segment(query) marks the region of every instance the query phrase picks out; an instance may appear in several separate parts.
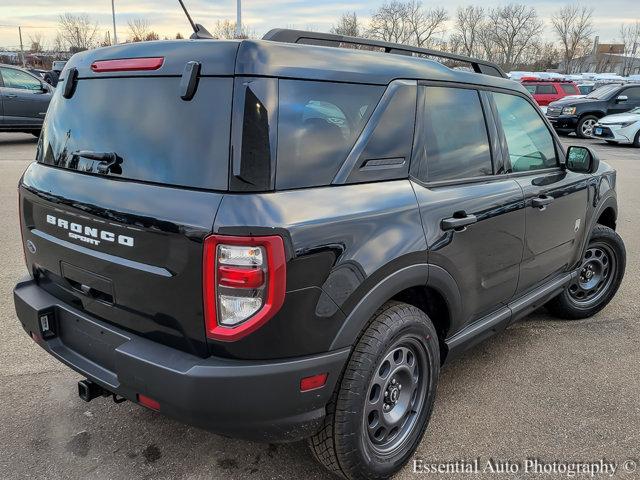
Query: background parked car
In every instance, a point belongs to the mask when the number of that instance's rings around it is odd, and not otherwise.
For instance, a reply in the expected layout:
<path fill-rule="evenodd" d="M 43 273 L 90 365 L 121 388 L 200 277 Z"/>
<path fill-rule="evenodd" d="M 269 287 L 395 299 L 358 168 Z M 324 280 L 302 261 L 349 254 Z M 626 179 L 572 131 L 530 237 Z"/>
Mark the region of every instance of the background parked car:
<path fill-rule="evenodd" d="M 626 113 L 611 115 L 602 118 L 594 127 L 594 137 L 601 138 L 609 143 L 618 144 L 632 144 L 637 147 L 640 147 L 640 106 Z"/>
<path fill-rule="evenodd" d="M 573 99 L 562 99 L 550 104 L 546 113 L 547 117 L 557 131 L 566 134 L 574 131 L 579 138 L 588 138 L 592 136 L 595 124 L 602 118 L 609 115 L 624 113 L 640 106 L 640 84 L 626 84 L 622 85 L 612 84 L 600 88 L 583 98 Z"/>
<path fill-rule="evenodd" d="M 570 95 L 581 95 L 580 91 L 575 83 L 571 81 L 545 80 L 541 80 L 534 78 L 524 77 L 521 81 L 522 85 L 531 93 L 540 107 L 545 111 L 547 106 L 552 102 Z"/>
<path fill-rule="evenodd" d="M 53 88 L 35 75 L 23 69 L 6 65 L 0 65 L 0 131 L 19 131 L 31 133 L 38 136 L 42 126 L 47 109 L 52 97 Z"/>

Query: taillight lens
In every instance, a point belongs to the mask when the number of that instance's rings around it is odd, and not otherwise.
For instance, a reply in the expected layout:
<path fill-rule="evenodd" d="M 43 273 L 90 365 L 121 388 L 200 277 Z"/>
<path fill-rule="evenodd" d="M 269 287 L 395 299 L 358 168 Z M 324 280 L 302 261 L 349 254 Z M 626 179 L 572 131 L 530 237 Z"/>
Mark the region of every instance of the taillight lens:
<path fill-rule="evenodd" d="M 286 282 L 286 265 L 283 240 L 278 236 L 250 237 L 237 237 L 213 235 L 205 238 L 203 261 L 203 289 L 206 331 L 208 338 L 225 341 L 235 341 L 251 333 L 268 321 L 281 307 L 284 301 Z"/>

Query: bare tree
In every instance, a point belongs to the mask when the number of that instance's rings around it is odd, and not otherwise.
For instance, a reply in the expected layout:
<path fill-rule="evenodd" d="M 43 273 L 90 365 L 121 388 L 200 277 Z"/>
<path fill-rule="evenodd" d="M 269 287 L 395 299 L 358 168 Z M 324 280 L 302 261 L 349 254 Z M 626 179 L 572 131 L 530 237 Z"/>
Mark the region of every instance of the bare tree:
<path fill-rule="evenodd" d="M 463 7 L 459 8 L 456 13 L 455 33 L 452 36 L 454 41 L 456 41 L 459 47 L 459 51 L 463 54 L 469 56 L 479 56 L 480 31 L 482 27 L 485 17 L 485 10 L 481 7 L 471 6 Z"/>
<path fill-rule="evenodd" d="M 59 16 L 58 25 L 59 44 L 61 48 L 66 45 L 70 51 L 80 51 L 89 49 L 94 47 L 96 43 L 96 39 L 98 32 L 98 27 L 97 23 L 91 21 L 90 17 L 86 14 L 74 15 L 70 13 L 66 13 Z"/>
<path fill-rule="evenodd" d="M 217 21 L 212 33 L 215 38 L 224 39 L 245 38 L 249 38 L 253 36 L 253 32 L 250 31 L 246 25 L 242 25 L 242 31 L 240 37 L 237 36 L 236 31 L 236 22 L 226 19 L 221 21 L 219 20 Z"/>
<path fill-rule="evenodd" d="M 633 68 L 635 63 L 638 62 L 638 55 L 640 52 L 640 21 L 636 21 L 632 24 L 622 24 L 620 28 L 620 34 L 621 40 L 624 45 L 624 55 L 622 61 L 622 75 L 625 76 L 632 74 Z"/>
<path fill-rule="evenodd" d="M 100 46 L 103 47 L 111 46 L 113 44 L 111 38 L 110 31 L 108 30 L 106 30 L 103 39 L 100 43 Z"/>
<path fill-rule="evenodd" d="M 395 43 L 405 43 L 409 40 L 411 33 L 408 27 L 407 20 L 408 15 L 406 4 L 396 0 L 385 3 L 372 13 L 369 29 L 367 33 L 371 37 Z"/>
<path fill-rule="evenodd" d="M 175 39 L 184 39 L 183 35 L 179 32 L 178 32 L 175 37 Z"/>
<path fill-rule="evenodd" d="M 447 12 L 444 8 L 440 7 L 429 9 L 424 9 L 421 1 L 417 0 L 413 0 L 405 4 L 406 12 L 406 27 L 411 43 L 419 47 L 426 47 L 433 43 L 433 40 L 436 35 L 444 33 L 444 26 L 448 18 Z"/>
<path fill-rule="evenodd" d="M 593 24 L 592 17 L 594 9 L 583 6 L 576 4 L 570 4 L 560 9 L 557 13 L 552 16 L 551 21 L 552 27 L 562 46 L 563 52 L 563 57 L 564 73 L 570 73 L 572 70 L 572 63 L 577 56 L 584 52 L 586 45 L 590 45 L 593 32 Z"/>
<path fill-rule="evenodd" d="M 40 53 L 45 50 L 44 45 L 44 37 L 41 32 L 37 32 L 32 35 L 29 35 L 30 46 L 29 51 L 33 53 Z"/>
<path fill-rule="evenodd" d="M 543 23 L 539 18 L 535 9 L 522 4 L 509 4 L 509 5 L 497 7 L 490 10 L 482 30 L 481 39 L 485 53 L 488 59 L 501 64 L 507 71 L 520 61 L 524 51 L 533 43 L 538 40 L 543 30 Z"/>
<path fill-rule="evenodd" d="M 356 12 L 351 12 L 342 14 L 337 24 L 330 29 L 330 33 L 341 35 L 358 37 L 361 33 L 361 26 L 358 18 Z"/>
<path fill-rule="evenodd" d="M 130 34 L 130 42 L 139 42 L 153 40 L 158 40 L 158 35 L 154 32 L 151 29 L 149 21 L 143 18 L 139 18 L 128 21 L 128 25 Z"/>

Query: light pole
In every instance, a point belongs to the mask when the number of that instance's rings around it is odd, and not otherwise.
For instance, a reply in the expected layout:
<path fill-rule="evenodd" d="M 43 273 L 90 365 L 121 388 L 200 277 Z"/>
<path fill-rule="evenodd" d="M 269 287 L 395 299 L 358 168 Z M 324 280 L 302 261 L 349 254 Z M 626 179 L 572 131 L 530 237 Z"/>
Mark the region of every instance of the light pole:
<path fill-rule="evenodd" d="M 237 0 L 237 10 L 236 31 L 236 37 L 239 38 L 242 36 L 242 16 L 241 12 L 242 8 L 241 4 L 241 0 Z"/>
<path fill-rule="evenodd" d="M 113 27 L 114 45 L 118 43 L 117 36 L 116 28 L 115 11 L 114 0 L 111 0 L 112 6 L 112 15 Z"/>

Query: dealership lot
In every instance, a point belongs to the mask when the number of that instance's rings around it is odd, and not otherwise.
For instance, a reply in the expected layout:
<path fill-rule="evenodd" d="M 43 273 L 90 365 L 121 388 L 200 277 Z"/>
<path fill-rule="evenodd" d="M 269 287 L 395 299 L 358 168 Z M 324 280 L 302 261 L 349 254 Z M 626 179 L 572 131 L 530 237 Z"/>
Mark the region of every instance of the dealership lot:
<path fill-rule="evenodd" d="M 640 150 L 563 137 L 567 144 L 588 143 L 618 170 L 620 213 L 618 228 L 626 243 L 628 256 L 627 273 L 620 291 L 609 307 L 592 319 L 575 322 L 553 321 L 541 311 L 459 358 L 444 370 L 432 421 L 415 458 L 431 463 L 474 459 L 521 462 L 530 457 L 546 461 L 611 461 L 640 460 L 640 328 L 637 317 L 640 310 L 636 281 L 640 266 L 640 235 L 638 207 L 640 200 Z M 21 173 L 34 156 L 36 140 L 28 134 L 0 134 L 1 254 L 5 264 L 0 274 L 0 353 L 0 402 L 0 467 L 3 477 L 30 478 L 78 478 L 89 474 L 94 478 L 300 478 L 326 478 L 325 472 L 311 460 L 304 444 L 263 445 L 224 438 L 178 423 L 130 403 L 118 405 L 104 398 L 85 405 L 77 396 L 76 383 L 81 377 L 48 356 L 28 338 L 15 318 L 11 291 L 17 279 L 25 274 L 16 209 L 16 184 Z M 410 464 L 398 477 L 414 477 Z M 522 478 L 522 472 L 500 476 L 500 478 Z M 453 475 L 449 478 L 474 478 L 467 475 Z M 638 478 L 621 472 L 619 478 Z"/>

